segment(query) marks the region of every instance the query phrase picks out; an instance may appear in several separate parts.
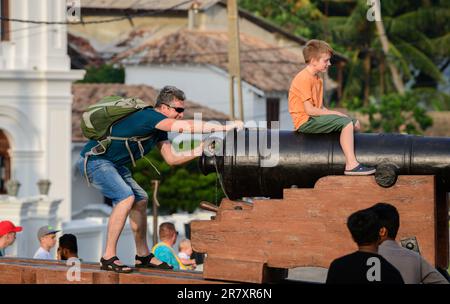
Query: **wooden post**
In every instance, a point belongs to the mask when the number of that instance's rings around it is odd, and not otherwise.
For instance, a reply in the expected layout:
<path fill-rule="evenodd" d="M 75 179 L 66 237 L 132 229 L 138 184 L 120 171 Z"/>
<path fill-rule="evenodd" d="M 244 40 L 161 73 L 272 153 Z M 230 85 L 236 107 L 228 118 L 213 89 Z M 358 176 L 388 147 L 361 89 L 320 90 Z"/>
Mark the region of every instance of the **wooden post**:
<path fill-rule="evenodd" d="M 158 208 L 160 205 L 157 196 L 159 185 L 160 180 L 152 180 L 153 190 L 152 208 L 153 218 L 153 246 L 157 244 L 158 242 Z"/>
<path fill-rule="evenodd" d="M 240 62 L 240 46 L 239 23 L 238 9 L 237 0 L 227 0 L 228 22 L 229 43 L 228 50 L 229 68 L 230 82 L 230 118 L 234 120 L 234 80 L 237 79 L 238 91 L 238 98 L 239 104 L 240 118 L 243 122 L 244 118 L 243 107 L 242 87 L 241 83 Z"/>
<path fill-rule="evenodd" d="M 1 31 L 0 36 L 0 41 L 6 41 L 10 40 L 10 21 L 6 20 L 1 20 L 0 23 L 0 27 Z M 9 0 L 0 0 L 0 7 L 1 17 L 9 18 L 10 17 L 9 12 Z"/>

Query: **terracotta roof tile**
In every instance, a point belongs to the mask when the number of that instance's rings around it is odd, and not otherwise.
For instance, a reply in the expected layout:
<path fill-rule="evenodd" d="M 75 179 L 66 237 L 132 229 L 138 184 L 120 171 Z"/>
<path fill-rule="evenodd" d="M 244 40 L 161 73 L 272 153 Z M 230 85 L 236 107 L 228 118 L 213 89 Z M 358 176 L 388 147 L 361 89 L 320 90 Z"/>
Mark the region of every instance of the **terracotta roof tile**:
<path fill-rule="evenodd" d="M 139 46 L 123 52 L 116 56 L 112 61 L 127 64 L 172 64 L 177 63 L 184 64 L 188 63 L 209 64 L 216 66 L 224 70 L 228 70 L 228 32 L 216 31 L 209 32 L 201 31 L 181 30 L 158 39 L 145 42 Z M 304 65 L 301 57 L 288 50 L 290 46 L 281 47 L 269 44 L 261 40 L 241 33 L 241 73 L 243 80 L 267 92 L 284 92 L 288 91 L 291 80 Z"/>
<path fill-rule="evenodd" d="M 89 8 L 104 9 L 120 9 L 143 10 L 163 10 L 168 9 L 177 6 L 177 7 L 173 10 L 187 10 L 191 7 L 191 2 L 180 4 L 182 5 L 176 6 L 184 1 L 180 0 L 161 0 L 163 1 L 153 0 L 81 0 L 81 7 L 85 9 Z M 213 5 L 221 1 L 219 0 L 198 0 L 199 5 L 199 9 L 205 9 L 212 5 Z"/>
<path fill-rule="evenodd" d="M 76 67 L 79 68 L 86 66 L 94 66 L 98 67 L 104 63 L 104 61 L 99 53 L 95 49 L 87 39 L 68 33 L 68 42 L 69 54 L 71 58 L 72 62 L 77 61 L 79 66 Z"/>
<path fill-rule="evenodd" d="M 87 141 L 82 134 L 80 126 L 81 116 L 84 111 L 88 106 L 97 102 L 103 97 L 110 95 L 121 95 L 131 97 L 137 97 L 153 105 L 159 92 L 152 87 L 145 85 L 104 84 L 73 84 L 72 87 L 73 102 L 72 109 L 72 142 Z M 202 113 L 202 119 L 207 120 L 226 121 L 228 117 L 222 113 L 197 104 L 191 101 L 186 101 L 185 104 L 186 109 L 184 118 L 189 119 L 194 118 L 194 113 Z"/>

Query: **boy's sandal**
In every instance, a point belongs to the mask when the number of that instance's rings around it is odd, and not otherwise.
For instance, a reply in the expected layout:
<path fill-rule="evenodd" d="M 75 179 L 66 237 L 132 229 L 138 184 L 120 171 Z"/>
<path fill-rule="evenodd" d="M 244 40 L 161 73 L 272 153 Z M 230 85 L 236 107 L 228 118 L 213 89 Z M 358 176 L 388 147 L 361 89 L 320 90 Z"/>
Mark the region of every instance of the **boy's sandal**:
<path fill-rule="evenodd" d="M 141 257 L 137 255 L 136 255 L 134 260 L 142 262 L 139 264 L 135 264 L 135 267 L 138 268 L 149 268 L 168 269 L 173 269 L 173 266 L 169 265 L 165 262 L 160 263 L 162 264 L 157 265 L 150 262 L 153 257 L 154 257 L 153 253 L 151 253 L 147 256 Z"/>
<path fill-rule="evenodd" d="M 119 273 L 130 273 L 133 271 L 132 268 L 126 265 L 118 265 L 114 263 L 116 261 L 120 259 L 116 256 L 113 257 L 107 260 L 102 257 L 100 261 L 101 266 L 101 270 L 112 271 Z"/>

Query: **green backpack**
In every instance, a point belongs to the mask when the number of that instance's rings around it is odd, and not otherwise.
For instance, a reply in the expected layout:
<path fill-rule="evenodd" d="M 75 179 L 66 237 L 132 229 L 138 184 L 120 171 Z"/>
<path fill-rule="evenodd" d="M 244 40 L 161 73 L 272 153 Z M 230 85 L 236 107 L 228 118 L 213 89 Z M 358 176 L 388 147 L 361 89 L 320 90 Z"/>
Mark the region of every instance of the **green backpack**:
<path fill-rule="evenodd" d="M 129 146 L 129 142 L 137 142 L 142 157 L 146 159 L 159 174 L 157 169 L 144 155 L 144 149 L 141 142 L 150 139 L 152 136 L 116 137 L 111 135 L 114 124 L 132 114 L 145 108 L 152 107 L 148 105 L 142 100 L 134 97 L 130 98 L 126 98 L 119 96 L 108 96 L 101 99 L 99 102 L 88 107 L 86 111 L 82 114 L 81 127 L 83 135 L 87 138 L 92 140 L 96 140 L 98 144 L 85 154 L 85 158 L 84 169 L 86 178 L 89 184 L 87 173 L 87 163 L 89 156 L 96 155 L 100 155 L 105 153 L 110 145 L 112 140 L 117 140 L 124 141 L 126 147 L 130 155 L 133 165 L 136 166 L 134 157 Z"/>

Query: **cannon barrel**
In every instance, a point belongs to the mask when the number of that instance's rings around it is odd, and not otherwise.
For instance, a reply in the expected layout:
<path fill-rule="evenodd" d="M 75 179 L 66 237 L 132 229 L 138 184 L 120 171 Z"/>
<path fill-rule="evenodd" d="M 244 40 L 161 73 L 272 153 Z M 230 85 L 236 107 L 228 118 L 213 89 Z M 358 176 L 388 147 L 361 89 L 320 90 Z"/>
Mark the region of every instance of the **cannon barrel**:
<path fill-rule="evenodd" d="M 343 175 L 345 164 L 345 159 L 339 141 L 339 133 L 325 134 L 302 134 L 292 131 L 287 131 L 264 129 L 246 129 L 239 131 L 229 131 L 218 145 L 217 140 L 214 154 L 204 152 L 199 161 L 200 170 L 206 175 L 216 171 L 220 174 L 224 190 L 230 199 L 238 199 L 244 197 L 259 197 L 282 198 L 284 189 L 293 187 L 306 188 L 312 188 L 319 178 L 329 175 Z M 399 134 L 374 134 L 360 133 L 355 135 L 355 151 L 358 161 L 364 164 L 377 167 L 376 180 L 380 186 L 389 187 L 394 184 L 398 175 L 435 175 L 437 184 L 441 191 L 450 192 L 450 137 L 429 137 Z"/>

